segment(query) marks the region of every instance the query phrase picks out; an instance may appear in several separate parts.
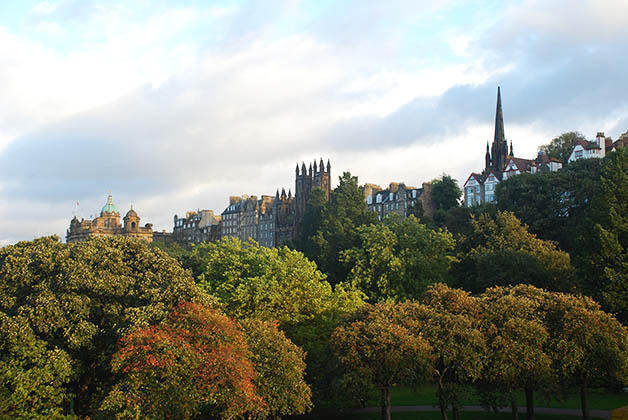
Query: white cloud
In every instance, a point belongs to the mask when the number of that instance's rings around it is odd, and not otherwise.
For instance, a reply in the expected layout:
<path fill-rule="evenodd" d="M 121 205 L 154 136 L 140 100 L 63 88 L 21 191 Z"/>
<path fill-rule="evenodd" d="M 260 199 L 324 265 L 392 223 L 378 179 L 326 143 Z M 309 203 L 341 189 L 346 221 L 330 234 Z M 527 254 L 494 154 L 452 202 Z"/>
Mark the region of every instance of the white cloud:
<path fill-rule="evenodd" d="M 41 6 L 42 21 L 60 24 L 77 15 L 86 17 L 79 25 L 62 28 L 80 33 L 77 43 L 63 50 L 15 35 L 0 27 L 0 176 L 0 244 L 51 232 L 63 235 L 78 199 L 87 216 L 99 212 L 110 188 L 122 212 L 134 204 L 144 223 L 153 222 L 156 229 L 171 229 L 173 215 L 197 208 L 224 209 L 229 195 L 274 194 L 276 187 L 294 188 L 294 163 L 320 157 L 331 158 L 334 181 L 346 169 L 359 176 L 361 181 L 385 185 L 394 180 L 418 186 L 446 171 L 463 183 L 469 172 L 482 169 L 486 140 L 492 140 L 496 85 L 502 85 L 507 138 L 513 139 L 516 155 L 533 158 L 538 145 L 567 130 L 579 130 L 589 136 L 602 129 L 613 136 L 626 131 L 627 87 L 623 81 L 626 59 L 618 57 L 610 69 L 601 69 L 588 59 L 603 61 L 616 54 L 603 43 L 626 45 L 623 29 L 613 17 L 609 27 L 590 36 L 600 45 L 583 52 L 579 35 L 570 36 L 563 18 L 552 28 L 549 18 L 567 3 L 552 0 L 511 5 L 504 14 L 469 31 L 449 28 L 437 37 L 457 58 L 455 63 L 400 52 L 399 44 L 412 45 L 414 32 L 402 28 L 429 20 L 432 5 L 420 3 L 415 14 L 398 2 L 382 11 L 364 4 L 293 30 L 290 19 L 305 21 L 296 5 L 251 10 L 246 7 L 161 9 L 142 17 L 127 7 L 108 3 L 77 11 L 66 4 Z M 584 3 L 592 16 L 582 17 L 574 6 L 564 13 L 576 23 L 602 25 L 603 8 L 590 1 Z M 622 13 L 623 2 L 607 2 L 602 5 Z M 207 24 L 207 38 L 188 34 Z M 378 21 L 378 10 L 386 15 Z"/>

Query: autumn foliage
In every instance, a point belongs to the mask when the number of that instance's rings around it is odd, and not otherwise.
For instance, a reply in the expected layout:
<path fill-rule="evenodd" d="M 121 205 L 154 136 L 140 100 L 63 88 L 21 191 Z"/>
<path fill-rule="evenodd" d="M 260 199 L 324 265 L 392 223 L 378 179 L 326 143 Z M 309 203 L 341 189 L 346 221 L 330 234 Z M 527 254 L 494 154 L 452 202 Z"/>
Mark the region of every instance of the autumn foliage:
<path fill-rule="evenodd" d="M 257 375 L 248 357 L 248 348 L 241 328 L 237 323 L 218 311 L 201 305 L 187 303 L 179 306 L 166 321 L 156 326 L 134 330 L 122 339 L 120 348 L 113 358 L 113 371 L 123 376 L 122 381 L 116 385 L 103 404 L 103 408 L 118 412 L 115 418 L 188 419 L 204 410 L 226 419 L 238 417 L 248 412 L 253 413 L 266 410 L 266 403 L 258 396 L 253 382 Z"/>

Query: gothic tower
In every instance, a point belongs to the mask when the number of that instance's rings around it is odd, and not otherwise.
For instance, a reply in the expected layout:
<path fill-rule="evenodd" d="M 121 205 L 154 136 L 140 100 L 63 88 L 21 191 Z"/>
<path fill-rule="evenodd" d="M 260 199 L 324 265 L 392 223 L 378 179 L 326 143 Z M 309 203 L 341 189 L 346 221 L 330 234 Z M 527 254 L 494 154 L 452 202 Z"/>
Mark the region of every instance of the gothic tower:
<path fill-rule="evenodd" d="M 496 112 L 495 121 L 495 128 L 494 139 L 491 147 L 490 160 L 490 169 L 500 172 L 504 170 L 508 154 L 508 145 L 505 137 L 504 130 L 503 115 L 501 101 L 500 87 L 498 87 Z M 487 167 L 487 171 L 489 168 L 489 161 L 488 150 L 487 153 L 486 159 Z"/>
<path fill-rule="evenodd" d="M 295 234 L 298 235 L 298 226 L 306 210 L 307 204 L 311 195 L 312 189 L 317 187 L 322 189 L 325 193 L 327 199 L 329 200 L 331 189 L 331 167 L 329 159 L 325 168 L 322 157 L 317 165 L 316 159 L 309 167 L 309 171 L 307 173 L 305 163 L 302 163 L 301 172 L 297 163 L 295 181 Z"/>

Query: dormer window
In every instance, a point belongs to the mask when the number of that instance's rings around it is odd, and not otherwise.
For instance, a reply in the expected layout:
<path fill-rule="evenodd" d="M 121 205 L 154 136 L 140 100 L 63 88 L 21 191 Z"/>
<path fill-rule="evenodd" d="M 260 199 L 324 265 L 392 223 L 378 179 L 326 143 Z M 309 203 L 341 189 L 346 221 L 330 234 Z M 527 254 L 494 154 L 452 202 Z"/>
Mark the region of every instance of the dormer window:
<path fill-rule="evenodd" d="M 391 193 L 389 193 L 389 200 L 392 201 L 394 200 L 394 195 L 391 191 Z"/>
<path fill-rule="evenodd" d="M 377 194 L 376 198 L 376 202 L 379 203 L 381 203 L 382 199 L 381 194 Z"/>

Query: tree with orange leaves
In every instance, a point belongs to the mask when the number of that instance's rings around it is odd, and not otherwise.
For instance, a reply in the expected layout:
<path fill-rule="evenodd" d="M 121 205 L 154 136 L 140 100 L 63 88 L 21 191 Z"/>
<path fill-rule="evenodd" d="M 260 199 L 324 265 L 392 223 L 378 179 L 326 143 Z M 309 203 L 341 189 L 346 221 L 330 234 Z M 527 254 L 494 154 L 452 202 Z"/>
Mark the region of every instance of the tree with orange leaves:
<path fill-rule="evenodd" d="M 248 348 L 240 325 L 217 310 L 201 305 L 188 303 L 180 305 L 167 319 L 159 325 L 133 330 L 121 340 L 119 349 L 112 359 L 113 372 L 121 377 L 103 403 L 101 409 L 118 419 L 191 419 L 201 411 L 227 419 L 235 418 L 247 413 L 265 412 L 266 404 L 258 395 L 254 383 L 256 373 L 248 357 Z"/>

